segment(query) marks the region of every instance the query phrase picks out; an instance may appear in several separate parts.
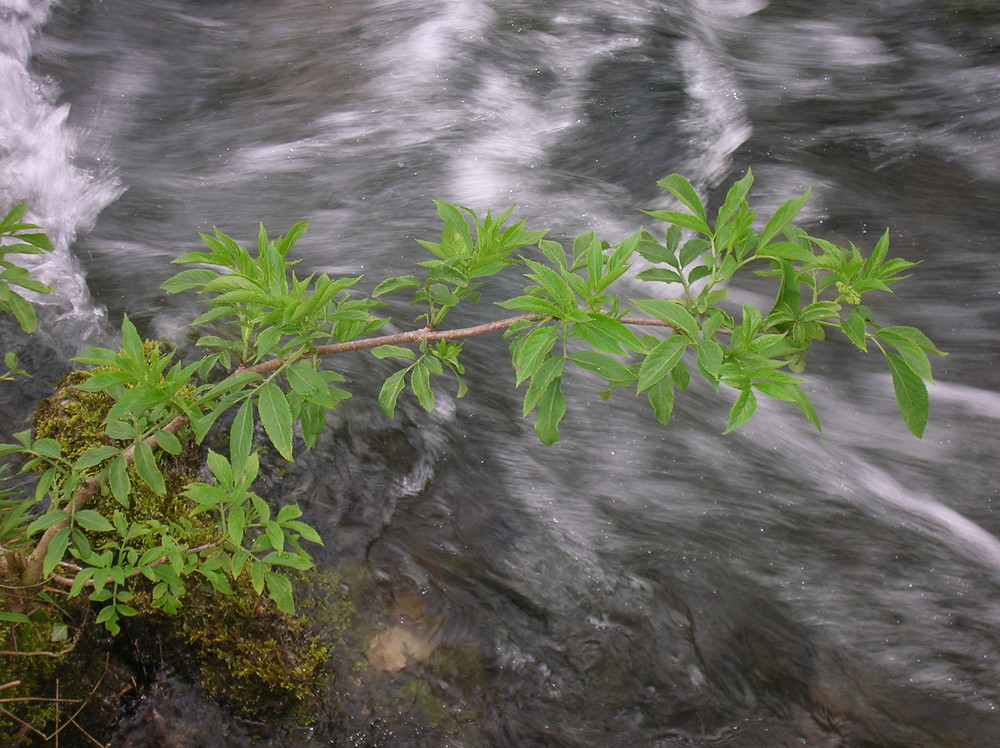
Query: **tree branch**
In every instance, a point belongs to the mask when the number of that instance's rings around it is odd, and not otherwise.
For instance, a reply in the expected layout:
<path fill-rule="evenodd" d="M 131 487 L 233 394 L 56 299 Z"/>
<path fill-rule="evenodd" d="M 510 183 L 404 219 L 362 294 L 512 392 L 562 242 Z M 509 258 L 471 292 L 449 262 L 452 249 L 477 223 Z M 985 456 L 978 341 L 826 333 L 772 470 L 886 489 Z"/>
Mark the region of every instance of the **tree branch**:
<path fill-rule="evenodd" d="M 327 356 L 346 352 L 371 349 L 383 345 L 413 344 L 424 341 L 453 340 L 471 337 L 507 329 L 519 321 L 541 321 L 540 317 L 529 313 L 474 326 L 440 331 L 427 327 L 407 332 L 362 339 L 317 347 L 312 355 Z M 32 585 L 41 582 L 45 555 L 55 535 L 70 522 L 68 517 L 48 527 L 27 559 L 22 579 L 23 584 Z M 83 508 L 88 500 L 100 491 L 96 479 L 90 478 L 82 485 L 73 498 L 63 509 L 69 516 Z M 283 358 L 273 359 L 248 367 L 239 367 L 234 374 L 246 371 L 264 374 L 279 368 L 287 362 L 300 358 L 303 354 L 293 354 Z M 659 319 L 636 317 L 623 317 L 619 321 L 626 325 L 663 327 L 678 330 L 676 326 Z M 179 414 L 163 430 L 175 433 L 188 423 L 188 417 Z M 134 460 L 134 444 L 121 453 L 127 464 Z M 156 438 L 154 434 L 143 441 L 151 447 L 156 446 Z"/>

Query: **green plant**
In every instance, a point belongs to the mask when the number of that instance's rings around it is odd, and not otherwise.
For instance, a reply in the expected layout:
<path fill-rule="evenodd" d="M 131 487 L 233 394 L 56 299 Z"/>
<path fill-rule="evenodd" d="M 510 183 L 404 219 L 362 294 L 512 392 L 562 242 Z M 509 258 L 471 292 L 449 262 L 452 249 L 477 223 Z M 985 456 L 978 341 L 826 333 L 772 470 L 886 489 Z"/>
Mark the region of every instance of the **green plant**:
<path fill-rule="evenodd" d="M 868 255 L 810 235 L 791 224 L 809 194 L 785 202 L 759 229 L 747 198 L 754 177 L 749 173 L 733 185 L 712 221 L 691 183 L 675 174 L 658 182 L 686 209 L 647 213 L 665 227 L 657 233 L 643 229 L 614 245 L 586 232 L 568 248 L 510 220 L 511 210 L 481 218 L 468 209 L 437 202 L 444 225 L 439 242 L 420 242 L 434 257 L 420 264 L 422 273 L 384 279 L 367 299 L 349 293 L 359 279 L 296 274 L 288 253 L 307 228 L 303 222 L 273 241 L 260 226 L 254 254 L 220 231 L 202 237 L 208 250 L 185 254 L 174 262 L 191 266 L 163 284 L 170 293 L 196 291 L 209 308 L 191 324 L 211 329 L 196 342 L 207 354 L 189 364 L 143 341 L 127 316 L 122 323 L 122 349 L 89 348 L 75 360 L 96 367 L 74 387 L 108 397 L 93 445 L 69 452 L 66 442 L 25 431 L 0 449 L 0 455 L 20 455 L 40 475 L 36 489 L 4 523 L 3 572 L 25 587 L 50 579 L 102 606 L 96 620 L 117 633 L 122 617 L 136 615 L 136 583 L 149 585 L 148 605 L 172 614 L 180 610 L 192 576 L 206 580 L 217 593 L 232 594 L 234 580 L 248 580 L 256 594 L 266 593 L 285 613 L 295 608 L 287 571 L 308 569 L 312 561 L 302 541 L 321 542 L 294 504 L 276 510 L 252 489 L 261 465 L 254 445 L 255 423 L 282 458 L 294 460 L 296 426 L 306 449 L 316 444 L 329 412 L 348 396 L 342 375 L 321 366 L 322 358 L 367 349 L 377 358 L 401 362 L 382 386 L 377 400 L 390 417 L 407 386 L 426 411 L 435 407 L 431 378 L 449 373 L 464 396 L 462 339 L 501 330 L 509 341 L 516 386 L 525 385 L 523 413 L 536 413 L 534 429 L 546 445 L 556 441 L 567 405 L 562 375 L 573 366 L 605 380 L 604 398 L 626 386 L 647 397 L 659 422 L 668 425 L 677 391 L 685 389 L 694 370 L 713 386 L 736 391 L 725 431 L 736 429 L 751 417 L 761 395 L 792 403 L 818 428 L 820 421 L 799 380 L 810 345 L 836 329 L 862 351 L 876 347 L 886 357 L 903 420 L 916 436 L 922 435 L 929 409 L 925 381 L 932 381 L 928 353 L 941 353 L 914 327 L 881 326 L 861 300 L 870 291 L 888 291 L 914 264 L 888 257 L 888 231 Z M 226 413 L 235 414 L 228 431 L 228 455 L 209 449 L 206 460 L 213 479 L 188 483 L 181 493 L 188 510 L 174 516 L 129 514 L 139 485 L 159 496 L 168 491 L 157 453 L 179 455 L 189 440 L 199 444 Z M 519 314 L 474 327 L 442 329 L 441 324 L 458 305 L 480 302 L 480 289 L 489 278 L 516 265 L 529 281 L 522 294 L 498 304 Z M 388 321 L 373 314 L 386 294 L 407 292 L 419 308 L 418 329 L 391 335 L 373 335 Z M 735 275 L 753 271 L 776 284 L 770 308 L 726 304 L 727 285 Z M 629 272 L 650 291 L 625 300 L 612 289 Z"/>
<path fill-rule="evenodd" d="M 49 293 L 52 289 L 31 276 L 30 271 L 7 258 L 11 255 L 21 254 L 25 255 L 38 254 L 53 250 L 51 243 L 39 226 L 23 221 L 27 211 L 27 205 L 22 203 L 12 207 L 0 222 L 0 311 L 13 314 L 24 331 L 29 333 L 35 330 L 37 322 L 35 311 L 31 304 L 16 288 L 24 289 L 44 294 Z M 0 375 L 0 381 L 8 381 L 16 375 L 26 376 L 27 372 L 19 368 L 18 360 L 15 354 L 8 352 L 3 355 L 7 371 Z"/>

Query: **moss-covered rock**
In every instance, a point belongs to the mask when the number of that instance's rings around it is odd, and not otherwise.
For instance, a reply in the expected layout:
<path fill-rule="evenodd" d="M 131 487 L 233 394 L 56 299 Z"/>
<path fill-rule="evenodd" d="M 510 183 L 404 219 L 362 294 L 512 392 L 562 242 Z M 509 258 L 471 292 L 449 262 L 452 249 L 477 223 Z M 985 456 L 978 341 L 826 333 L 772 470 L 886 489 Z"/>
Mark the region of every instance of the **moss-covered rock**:
<path fill-rule="evenodd" d="M 54 395 L 41 401 L 34 414 L 35 438 L 52 438 L 60 443 L 62 455 L 72 461 L 92 447 L 109 445 L 125 449 L 129 444 L 112 438 L 105 433 L 104 420 L 115 401 L 104 391 L 90 392 L 78 388 L 104 368 L 72 371 L 58 386 Z M 184 440 L 184 450 L 177 456 L 157 451 L 157 464 L 164 479 L 166 490 L 162 496 L 156 493 L 140 479 L 133 465 L 128 467 L 131 488 L 129 507 L 124 507 L 110 495 L 96 495 L 87 506 L 110 518 L 116 511 L 121 511 L 129 523 L 147 519 L 156 519 L 169 525 L 184 519 L 193 519 L 196 526 L 207 526 L 210 517 L 203 515 L 190 516 L 192 503 L 180 495 L 187 483 L 197 480 L 203 463 L 199 446 L 192 440 Z M 92 544 L 98 548 L 111 535 L 102 533 L 89 533 Z M 208 536 L 197 531 L 188 539 L 194 544 L 201 542 Z M 99 472 L 103 465 L 93 467 L 93 473 Z"/>

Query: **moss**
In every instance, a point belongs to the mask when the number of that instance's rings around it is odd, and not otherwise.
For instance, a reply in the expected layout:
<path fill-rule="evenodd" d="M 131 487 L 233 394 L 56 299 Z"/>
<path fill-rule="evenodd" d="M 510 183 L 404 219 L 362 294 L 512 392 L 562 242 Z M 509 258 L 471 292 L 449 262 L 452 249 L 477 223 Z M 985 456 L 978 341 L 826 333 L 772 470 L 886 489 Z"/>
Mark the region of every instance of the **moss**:
<path fill-rule="evenodd" d="M 34 414 L 35 438 L 52 438 L 59 442 L 64 456 L 72 461 L 92 447 L 110 445 L 125 449 L 128 443 L 111 438 L 105 433 L 103 420 L 115 401 L 103 391 L 88 392 L 78 387 L 106 368 L 72 371 L 58 386 L 54 395 L 41 401 Z M 124 507 L 109 494 L 94 496 L 88 507 L 109 518 L 117 511 L 121 511 L 129 523 L 152 518 L 168 524 L 178 523 L 182 519 L 191 519 L 197 527 L 207 527 L 211 521 L 208 515 L 189 516 L 192 503 L 180 497 L 180 493 L 187 484 L 198 479 L 202 461 L 199 447 L 191 440 L 185 440 L 185 449 L 177 457 L 158 450 L 157 463 L 164 478 L 166 492 L 159 496 L 140 479 L 133 465 L 128 466 L 131 487 L 129 507 Z M 110 533 L 88 533 L 94 547 L 117 537 Z M 208 535 L 196 531 L 185 539 L 193 544 L 203 543 Z M 92 469 L 97 474 L 103 464 Z"/>
<path fill-rule="evenodd" d="M 337 646 L 354 617 L 354 607 L 349 599 L 337 596 L 322 609 L 322 626 L 317 626 L 315 609 L 310 617 L 302 614 L 289 615 L 281 612 L 269 598 L 256 595 L 245 575 L 235 582 L 233 596 L 214 595 L 210 588 L 200 588 L 187 596 L 181 615 L 169 623 L 172 637 L 188 649 L 188 665 L 197 670 L 201 686 L 211 695 L 237 713 L 256 718 L 284 718 L 298 723 L 310 721 L 328 676 L 325 666 L 331 647 Z M 306 576 L 311 586 L 335 587 L 338 581 L 331 575 L 311 572 Z"/>
<path fill-rule="evenodd" d="M 13 624 L 0 622 L 0 639 L 3 643 L 3 655 L 0 659 L 0 684 L 18 683 L 0 691 L 1 698 L 12 700 L 2 704 L 0 715 L 0 741 L 5 745 L 16 745 L 27 741 L 29 731 L 23 725 L 28 724 L 41 731 L 56 716 L 52 702 L 38 698 L 42 694 L 52 694 L 53 679 L 61 658 L 53 655 L 65 648 L 65 642 L 52 643 L 53 626 L 51 622 L 24 624 Z"/>

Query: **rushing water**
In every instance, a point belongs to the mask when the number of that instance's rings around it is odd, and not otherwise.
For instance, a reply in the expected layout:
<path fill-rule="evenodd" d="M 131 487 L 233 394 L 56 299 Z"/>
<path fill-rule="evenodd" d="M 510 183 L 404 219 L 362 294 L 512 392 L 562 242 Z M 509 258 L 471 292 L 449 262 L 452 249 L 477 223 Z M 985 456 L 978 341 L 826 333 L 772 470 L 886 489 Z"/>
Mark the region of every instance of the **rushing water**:
<path fill-rule="evenodd" d="M 370 285 L 424 258 L 415 240 L 437 232 L 431 197 L 498 209 L 516 200 L 520 214 L 561 238 L 592 229 L 617 240 L 641 223 L 637 208 L 664 205 L 655 179 L 680 170 L 711 196 L 751 166 L 764 209 L 813 187 L 804 222 L 818 233 L 869 248 L 888 224 L 895 253 L 923 263 L 878 310 L 895 323 L 919 325 L 950 355 L 937 364 L 930 425 L 922 442 L 910 437 L 896 414 L 887 373 L 834 339 L 812 357 L 809 382 L 826 434 L 821 438 L 791 409 L 766 403 L 750 425 L 723 439 L 727 403 L 701 386 L 684 396 L 667 431 L 625 394 L 601 404 L 595 382 L 571 375 L 572 407 L 559 444 L 542 450 L 520 413 L 499 340 L 472 340 L 466 346 L 472 393 L 460 402 L 442 385 L 433 415 L 406 404 L 397 423 L 386 422 L 371 398 L 389 368 L 361 356 L 342 364 L 358 396 L 339 413 L 327 439 L 274 487 L 298 499 L 328 540 L 323 563 L 363 559 L 434 612 L 441 649 L 471 647 L 481 656 L 477 680 L 438 669 L 428 681 L 462 729 L 447 735 L 321 718 L 312 732 L 277 744 L 669 746 L 1000 746 L 1000 510 L 997 461 L 1000 388 L 1000 12 L 981 0 L 660 0 L 335 0 L 1 0 L 0 5 L 0 197 L 27 201 L 61 246 L 43 270 L 62 293 L 42 324 L 55 352 L 43 359 L 59 370 L 81 340 L 109 333 L 104 319 L 127 313 L 149 333 L 182 339 L 194 305 L 158 291 L 176 257 L 213 225 L 250 239 L 259 220 L 277 232 L 306 217 L 313 223 L 299 250 L 308 269 L 365 275 Z M 213 716 L 194 708 L 175 745 L 215 745 Z M 191 699 L 181 682 L 162 692 L 161 718 L 172 698 Z M 490 313 L 471 311 L 454 322 L 484 321 Z M 28 396 L 5 407 L 20 415 Z"/>

